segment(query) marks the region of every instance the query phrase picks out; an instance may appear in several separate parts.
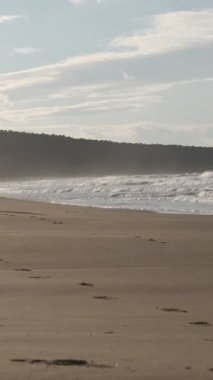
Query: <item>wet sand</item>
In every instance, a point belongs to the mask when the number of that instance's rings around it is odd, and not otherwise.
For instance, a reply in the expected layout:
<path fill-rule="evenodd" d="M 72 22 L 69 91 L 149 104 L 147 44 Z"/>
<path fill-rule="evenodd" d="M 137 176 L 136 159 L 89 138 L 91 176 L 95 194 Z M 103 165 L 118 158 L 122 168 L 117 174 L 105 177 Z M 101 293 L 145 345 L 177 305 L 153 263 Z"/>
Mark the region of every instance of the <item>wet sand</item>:
<path fill-rule="evenodd" d="M 213 216 L 163 215 L 131 211 L 122 211 L 75 207 L 12 200 L 0 199 L 0 378 L 4 380 L 68 380 L 117 379 L 148 380 L 213 379 L 213 304 L 212 300 L 213 282 Z"/>

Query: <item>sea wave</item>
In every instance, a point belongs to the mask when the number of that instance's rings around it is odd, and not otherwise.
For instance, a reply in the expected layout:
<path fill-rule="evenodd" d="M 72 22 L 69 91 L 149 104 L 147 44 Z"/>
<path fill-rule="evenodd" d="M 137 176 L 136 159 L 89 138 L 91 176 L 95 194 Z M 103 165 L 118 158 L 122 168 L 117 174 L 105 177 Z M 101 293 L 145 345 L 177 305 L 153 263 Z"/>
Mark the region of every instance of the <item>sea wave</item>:
<path fill-rule="evenodd" d="M 213 178 L 213 171 L 207 171 L 203 172 L 200 176 L 202 178 Z"/>
<path fill-rule="evenodd" d="M 13 198 L 35 200 L 65 204 L 114 208 L 120 208 L 146 210 L 160 212 L 188 213 L 207 214 L 213 214 L 213 171 L 207 171 L 203 173 L 168 174 L 125 176 L 109 176 L 93 178 L 89 177 L 80 178 L 48 179 L 25 181 L 18 181 L 0 182 L 0 195 Z"/>

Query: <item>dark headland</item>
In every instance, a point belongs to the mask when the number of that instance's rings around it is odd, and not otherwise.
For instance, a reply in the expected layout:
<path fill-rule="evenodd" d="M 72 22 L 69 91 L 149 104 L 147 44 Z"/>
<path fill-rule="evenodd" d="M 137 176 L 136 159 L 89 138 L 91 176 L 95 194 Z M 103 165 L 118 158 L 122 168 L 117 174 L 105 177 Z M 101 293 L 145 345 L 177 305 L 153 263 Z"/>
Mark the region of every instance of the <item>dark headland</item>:
<path fill-rule="evenodd" d="M 0 178 L 21 177 L 72 176 L 97 175 L 139 174 L 152 173 L 200 172 L 207 170 L 213 170 L 213 148 L 209 147 L 201 147 L 173 145 L 118 143 L 107 141 L 100 141 L 80 139 L 75 139 L 63 136 L 15 132 L 9 131 L 0 131 Z"/>

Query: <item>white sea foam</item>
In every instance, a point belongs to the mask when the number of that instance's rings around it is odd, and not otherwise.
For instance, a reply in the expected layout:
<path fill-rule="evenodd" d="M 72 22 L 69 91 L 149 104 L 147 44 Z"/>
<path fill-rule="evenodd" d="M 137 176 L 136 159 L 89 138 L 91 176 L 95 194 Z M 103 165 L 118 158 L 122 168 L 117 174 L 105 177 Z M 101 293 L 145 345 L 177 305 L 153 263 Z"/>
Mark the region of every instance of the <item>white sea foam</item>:
<path fill-rule="evenodd" d="M 213 214 L 213 172 L 210 171 L 202 173 L 185 174 L 149 175 L 123 176 L 113 176 L 94 178 L 89 177 L 79 178 L 54 179 L 0 182 L 0 195 L 13 198 L 35 200 L 74 205 L 93 206 L 98 207 L 121 208 L 156 211 L 156 212 L 179 213 Z"/>

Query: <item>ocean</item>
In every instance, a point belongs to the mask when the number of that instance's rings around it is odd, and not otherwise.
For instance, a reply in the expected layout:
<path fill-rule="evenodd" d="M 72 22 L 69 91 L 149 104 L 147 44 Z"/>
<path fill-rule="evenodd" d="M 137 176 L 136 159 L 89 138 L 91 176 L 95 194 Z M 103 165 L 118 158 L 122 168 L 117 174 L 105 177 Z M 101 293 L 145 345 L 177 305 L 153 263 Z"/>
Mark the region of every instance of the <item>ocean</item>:
<path fill-rule="evenodd" d="M 109 208 L 115 208 L 130 209 L 159 212 L 160 213 L 202 214 L 213 215 L 213 171 L 208 171 L 203 173 L 168 174 L 146 175 L 116 176 L 48 179 L 34 180 L 4 181 L 0 182 L 0 196 L 21 199 L 40 201 L 63 204 Z"/>

